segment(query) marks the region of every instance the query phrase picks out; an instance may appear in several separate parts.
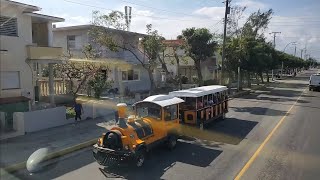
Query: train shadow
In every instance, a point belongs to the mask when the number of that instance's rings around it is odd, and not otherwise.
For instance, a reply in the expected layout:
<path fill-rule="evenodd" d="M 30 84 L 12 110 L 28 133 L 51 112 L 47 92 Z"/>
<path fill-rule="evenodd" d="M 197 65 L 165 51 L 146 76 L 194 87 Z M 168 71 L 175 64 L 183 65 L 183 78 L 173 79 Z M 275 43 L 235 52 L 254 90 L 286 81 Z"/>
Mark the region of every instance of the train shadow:
<path fill-rule="evenodd" d="M 164 179 L 163 177 L 167 171 L 176 168 L 176 164 L 183 164 L 200 167 L 204 168 L 210 165 L 223 151 L 213 149 L 206 147 L 193 144 L 185 142 L 178 141 L 176 148 L 174 150 L 170 151 L 164 148 L 165 147 L 155 149 L 149 153 L 149 157 L 145 163 L 143 167 L 139 168 L 129 167 L 125 168 L 121 167 L 107 167 L 99 170 L 108 178 L 114 178 L 137 179 Z M 184 172 L 182 168 L 181 173 Z"/>

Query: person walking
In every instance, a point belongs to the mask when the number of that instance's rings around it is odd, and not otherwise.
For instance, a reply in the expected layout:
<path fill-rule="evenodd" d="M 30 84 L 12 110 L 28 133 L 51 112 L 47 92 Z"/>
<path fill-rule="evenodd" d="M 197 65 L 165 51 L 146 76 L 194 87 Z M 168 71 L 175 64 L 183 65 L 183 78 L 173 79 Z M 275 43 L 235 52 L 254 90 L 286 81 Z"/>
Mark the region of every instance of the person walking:
<path fill-rule="evenodd" d="M 80 122 L 81 118 L 81 114 L 83 113 L 83 109 L 82 104 L 81 104 L 75 100 L 74 104 L 74 108 L 73 106 L 75 113 L 75 123 L 78 121 L 78 117 Z"/>

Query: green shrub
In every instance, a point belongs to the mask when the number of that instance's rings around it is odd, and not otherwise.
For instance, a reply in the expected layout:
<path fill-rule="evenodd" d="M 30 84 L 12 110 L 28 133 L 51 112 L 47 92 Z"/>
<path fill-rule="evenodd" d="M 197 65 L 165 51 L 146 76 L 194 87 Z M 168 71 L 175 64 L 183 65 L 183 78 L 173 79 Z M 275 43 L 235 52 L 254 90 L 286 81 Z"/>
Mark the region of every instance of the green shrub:
<path fill-rule="evenodd" d="M 100 97 L 102 93 L 102 92 L 111 87 L 111 82 L 107 81 L 106 78 L 107 77 L 102 76 L 104 75 L 100 73 L 96 73 L 94 77 L 90 80 L 89 80 L 88 84 L 94 91 L 94 97 L 96 98 L 100 98 Z"/>
<path fill-rule="evenodd" d="M 71 108 L 66 108 L 66 117 L 67 119 L 72 118 L 76 117 L 75 116 L 75 111 Z"/>
<path fill-rule="evenodd" d="M 203 84 L 205 86 L 211 85 L 215 85 L 220 84 L 216 81 L 218 80 L 209 79 L 211 80 L 205 80 Z"/>
<path fill-rule="evenodd" d="M 182 76 L 181 79 L 181 83 L 183 84 L 187 84 L 189 80 L 186 76 Z"/>

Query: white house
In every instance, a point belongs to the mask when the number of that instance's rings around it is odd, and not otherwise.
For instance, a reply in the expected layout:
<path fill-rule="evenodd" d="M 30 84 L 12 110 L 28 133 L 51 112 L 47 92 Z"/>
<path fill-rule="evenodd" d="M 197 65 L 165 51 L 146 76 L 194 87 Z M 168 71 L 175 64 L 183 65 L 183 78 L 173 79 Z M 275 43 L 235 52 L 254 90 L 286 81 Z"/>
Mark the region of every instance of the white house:
<path fill-rule="evenodd" d="M 85 60 L 86 58 L 82 51 L 84 46 L 89 43 L 94 45 L 96 51 L 99 52 L 99 56 L 96 60 L 108 62 L 111 69 L 111 71 L 108 78 L 114 81 L 113 87 L 117 88 L 121 91 L 128 88 L 130 92 L 135 92 L 148 91 L 150 88 L 150 82 L 148 74 L 139 61 L 140 60 L 146 61 L 146 57 L 136 48 L 132 48 L 132 50 L 139 59 L 139 60 L 129 51 L 119 49 L 119 52 L 114 52 L 93 43 L 92 38 L 88 33 L 93 26 L 94 25 L 80 25 L 78 26 L 74 26 L 55 28 L 53 30 L 53 44 L 56 46 L 63 47 L 64 53 L 72 56 L 69 60 Z M 139 39 L 145 36 L 144 34 L 108 28 L 105 29 L 111 33 L 118 42 L 124 44 L 131 44 L 129 45 L 139 47 Z"/>
<path fill-rule="evenodd" d="M 8 0 L 0 0 L 0 55 L 0 111 L 5 112 L 8 119 L 12 118 L 12 112 L 23 111 L 28 111 L 31 107 L 28 105 L 29 99 L 32 104 L 36 100 L 35 91 L 37 72 L 39 65 L 48 63 L 52 71 L 52 64 L 61 62 L 62 48 L 60 47 L 53 47 L 52 34 L 52 23 L 64 21 L 64 19 L 56 17 L 35 13 L 41 9 L 35 6 Z M 50 92 L 53 92 L 53 77 L 51 76 Z"/>

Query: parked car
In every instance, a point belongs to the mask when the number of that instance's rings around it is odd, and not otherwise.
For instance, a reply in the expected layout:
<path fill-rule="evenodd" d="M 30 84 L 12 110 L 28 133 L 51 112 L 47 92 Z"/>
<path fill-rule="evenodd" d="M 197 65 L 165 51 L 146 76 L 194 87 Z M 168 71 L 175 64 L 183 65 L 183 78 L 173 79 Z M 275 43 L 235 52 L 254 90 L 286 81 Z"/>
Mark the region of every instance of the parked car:
<path fill-rule="evenodd" d="M 314 90 L 320 90 L 320 73 L 316 74 L 314 74 L 310 76 L 309 87 L 309 91 Z"/>

